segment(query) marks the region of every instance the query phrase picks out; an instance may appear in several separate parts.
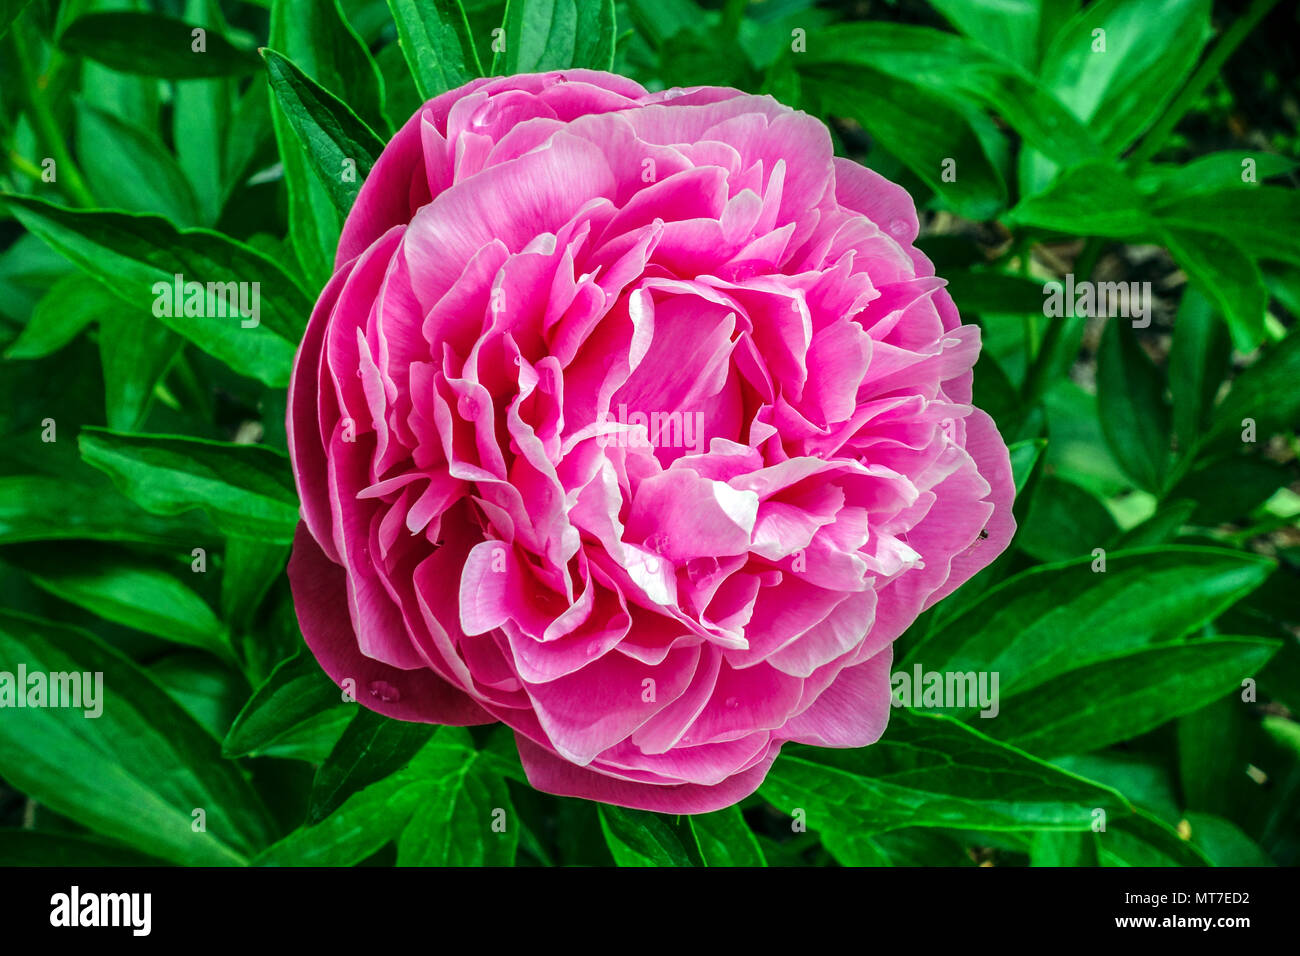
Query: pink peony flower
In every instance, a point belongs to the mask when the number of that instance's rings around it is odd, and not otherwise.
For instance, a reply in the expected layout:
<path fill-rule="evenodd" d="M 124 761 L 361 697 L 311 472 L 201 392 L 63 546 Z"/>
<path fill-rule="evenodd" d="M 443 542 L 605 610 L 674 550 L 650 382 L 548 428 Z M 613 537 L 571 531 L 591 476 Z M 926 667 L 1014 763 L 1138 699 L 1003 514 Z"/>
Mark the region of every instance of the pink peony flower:
<path fill-rule="evenodd" d="M 364 705 L 399 719 L 461 725 L 501 721 L 513 728 L 527 776 L 539 790 L 659 811 L 697 813 L 728 806 L 756 790 L 784 741 L 858 748 L 880 737 L 890 712 L 891 643 L 917 616 L 1001 553 L 1013 533 L 1009 455 L 989 416 L 969 404 L 979 329 L 964 325 L 927 258 L 913 247 L 919 223 L 905 190 L 833 153 L 824 124 L 770 99 L 712 87 L 650 94 L 621 76 L 579 70 L 478 80 L 426 103 L 395 136 L 369 176 L 343 229 L 334 276 L 320 296 L 296 360 L 287 425 L 303 515 L 289 568 L 303 635 L 333 680 L 352 679 Z"/>

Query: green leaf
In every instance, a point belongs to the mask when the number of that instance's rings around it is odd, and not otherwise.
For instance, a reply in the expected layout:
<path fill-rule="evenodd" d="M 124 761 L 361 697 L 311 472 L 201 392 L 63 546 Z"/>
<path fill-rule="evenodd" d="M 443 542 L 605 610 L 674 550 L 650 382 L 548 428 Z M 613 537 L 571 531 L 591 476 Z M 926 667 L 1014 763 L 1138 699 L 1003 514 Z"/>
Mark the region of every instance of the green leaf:
<path fill-rule="evenodd" d="M 402 769 L 428 741 L 435 728 L 430 725 L 396 720 L 360 707 L 328 758 L 318 771 L 314 783 L 308 817 L 310 822 L 319 822 L 335 810 L 352 794 L 374 782 Z"/>
<path fill-rule="evenodd" d="M 174 86 L 175 105 L 172 117 L 172 128 L 177 160 L 193 188 L 199 211 L 199 223 L 212 226 L 218 220 L 226 193 L 225 176 L 221 163 L 225 139 L 239 134 L 229 127 L 230 115 L 238 94 L 238 82 L 229 78 L 178 80 Z M 219 0 L 188 0 L 184 8 L 186 17 L 196 25 L 212 31 L 222 32 L 226 27 Z"/>
<path fill-rule="evenodd" d="M 462 85 L 483 74 L 463 6 L 458 0 L 387 0 L 397 27 L 398 40 L 422 99 L 427 100 Z"/>
<path fill-rule="evenodd" d="M 1155 198 L 1152 209 L 1164 224 L 1175 230 L 1198 230 L 1223 236 L 1239 247 L 1252 259 L 1268 259 L 1300 264 L 1300 238 L 1293 225 L 1300 219 L 1300 193 L 1289 187 L 1264 185 L 1246 187 L 1238 186 L 1208 192 Z"/>
<path fill-rule="evenodd" d="M 1238 686 L 1243 677 L 1256 675 L 1279 647 L 1278 642 L 1247 638 L 1213 638 L 1144 648 L 1098 660 L 1090 650 L 1080 653 L 1088 659 L 1071 670 L 1024 693 L 1003 697 L 1000 715 L 989 724 L 991 735 L 1034 753 L 1049 756 L 1096 750 L 1138 735 L 1176 717 L 1197 710 Z"/>
<path fill-rule="evenodd" d="M 1158 545 L 1174 540 L 1181 530 L 1190 520 L 1196 508 L 1196 501 L 1181 500 L 1160 508 L 1146 520 L 1124 532 L 1115 542 L 1116 549 L 1133 549 Z"/>
<path fill-rule="evenodd" d="M 262 54 L 266 61 L 270 86 L 286 119 L 306 152 L 310 166 L 326 189 L 339 212 L 346 215 L 384 146 L 384 142 L 349 109 L 347 105 L 312 81 L 292 63 L 273 50 L 263 49 Z"/>
<path fill-rule="evenodd" d="M 1226 189 L 1244 190 L 1255 188 L 1255 183 L 1244 180 L 1249 168 L 1258 182 L 1288 174 L 1299 165 L 1296 161 L 1273 153 L 1224 151 L 1207 154 L 1182 165 L 1147 163 L 1137 171 L 1136 184 L 1138 189 L 1159 204 L 1199 193 L 1216 192 Z"/>
<path fill-rule="evenodd" d="M 1098 353 L 1097 384 L 1098 406 L 1103 433 L 1117 461 L 1140 488 L 1159 495 L 1169 469 L 1171 440 L 1169 414 L 1164 400 L 1165 384 L 1164 377 L 1141 347 L 1127 319 L 1116 317 L 1107 322 Z"/>
<path fill-rule="evenodd" d="M 1089 124 L 1091 132 L 1112 155 L 1123 151 L 1154 121 L 1189 76 L 1210 33 L 1210 0 L 1099 0 L 1086 6 L 1058 33 L 1043 58 L 1042 81 L 1078 118 Z"/>
<path fill-rule="evenodd" d="M 29 541 L 87 539 L 170 545 L 188 550 L 207 541 L 212 537 L 211 525 L 156 516 L 141 509 L 106 483 L 103 488 L 74 480 L 41 475 L 12 475 L 0 477 L 0 543 L 5 544 Z"/>
<path fill-rule="evenodd" d="M 1185 458 L 1195 454 L 1201 435 L 1208 423 L 1215 397 L 1228 369 L 1231 351 L 1227 329 L 1215 314 L 1208 299 L 1196 289 L 1189 287 L 1184 294 L 1174 321 L 1173 339 L 1169 357 L 1168 376 L 1173 403 L 1172 426 L 1180 454 Z"/>
<path fill-rule="evenodd" d="M 872 746 L 851 751 L 787 745 L 769 773 L 759 792 L 782 813 L 804 810 L 808 827 L 817 831 L 823 828 L 864 835 L 905 827 L 956 827 L 986 830 L 1087 830 L 1097 808 L 1111 812 L 1128 807 L 1119 793 L 1060 769 L 944 715 L 916 713 L 905 708 L 894 711 L 885 735 Z"/>
<path fill-rule="evenodd" d="M 1197 525 L 1208 526 L 1245 521 L 1280 488 L 1293 481 L 1291 469 L 1263 457 L 1239 455 L 1211 461 L 1185 474 L 1170 492 L 1170 497 L 1191 499 L 1197 503 L 1191 519 Z"/>
<path fill-rule="evenodd" d="M 254 615 L 271 585 L 282 576 L 289 554 L 289 548 L 282 544 L 233 535 L 227 537 L 222 566 L 220 605 L 223 617 L 233 628 L 246 626 Z"/>
<path fill-rule="evenodd" d="M 238 371 L 277 388 L 287 385 L 296 348 L 311 310 L 311 301 L 275 262 L 249 247 L 216 232 L 200 229 L 178 230 L 159 217 L 108 212 L 75 212 L 31 198 L 7 195 L 3 198 L 23 225 L 138 311 L 149 310 L 170 328 Z M 187 311 L 188 291 L 176 301 L 174 276 L 181 275 L 186 283 L 215 283 L 224 287 L 202 303 L 202 315 L 166 314 Z M 229 295 L 230 282 L 245 283 L 256 325 L 240 314 L 242 294 Z"/>
<path fill-rule="evenodd" d="M 1093 549 L 1106 546 L 1119 531 L 1114 518 L 1102 503 L 1088 491 L 1073 483 L 1044 474 L 1034 491 L 1033 498 L 1015 542 L 1024 552 L 1041 561 L 1063 561 L 1091 554 Z"/>
<path fill-rule="evenodd" d="M 1028 72 L 958 36 L 926 27 L 874 21 L 837 24 L 827 28 L 808 31 L 808 50 L 794 59 L 801 74 L 814 74 L 830 63 L 877 71 L 951 101 L 954 97 L 998 114 L 1032 146 L 1065 167 L 1093 159 L 1107 158 L 1088 129 Z"/>
<path fill-rule="evenodd" d="M 109 427 L 118 430 L 129 431 L 141 426 L 154 396 L 156 387 L 182 346 L 182 339 L 143 310 L 133 311 L 101 288 L 91 301 L 99 301 L 104 309 L 99 315 L 101 360 L 105 387 L 105 409 Z"/>
<path fill-rule="evenodd" d="M 504 780 L 486 769 L 464 728 L 441 728 L 421 756 L 427 762 L 417 777 L 425 795 L 397 840 L 397 866 L 513 866 L 522 824 L 511 803 Z"/>
<path fill-rule="evenodd" d="M 164 515 L 179 514 L 193 508 L 202 508 L 223 533 L 274 542 L 290 543 L 298 520 L 298 502 L 286 456 L 263 446 L 227 443 L 189 438 L 118 433 L 96 428 L 83 430 L 78 440 L 84 460 L 107 473 L 124 493 L 148 511 Z"/>
<path fill-rule="evenodd" d="M 493 72 L 507 75 L 575 68 L 612 70 L 616 30 L 613 0 L 508 0 L 504 19 L 505 49 L 494 59 Z"/>
<path fill-rule="evenodd" d="M 1211 620 L 1262 583 L 1273 566 L 1269 560 L 1254 555 L 1213 548 L 1168 546 L 1106 554 L 1105 572 L 1093 572 L 1094 558 L 1036 568 L 1022 573 L 992 589 L 974 607 L 946 621 L 906 655 L 901 666 L 923 663 L 927 671 L 998 671 L 1002 695 L 1016 694 L 1074 668 L 1082 646 L 1095 658 L 1173 641 Z"/>
<path fill-rule="evenodd" d="M 38 359 L 57 352 L 75 338 L 88 324 L 101 315 L 106 301 L 116 306 L 119 302 L 112 297 L 92 278 L 75 272 L 58 280 L 40 299 L 19 336 L 4 352 L 5 359 Z"/>
<path fill-rule="evenodd" d="M 194 26 L 183 21 L 152 13 L 130 11 L 89 12 L 75 19 L 58 37 L 58 47 L 65 52 L 86 57 L 120 72 L 173 79 L 231 76 L 255 71 L 258 67 L 256 56 L 250 51 L 238 49 L 218 32 L 206 30 L 203 53 L 195 51 Z"/>
<path fill-rule="evenodd" d="M 270 825 L 262 805 L 234 765 L 222 760 L 217 742 L 136 665 L 89 633 L 0 611 L 0 660 L 26 666 L 28 674 L 102 673 L 98 717 L 86 718 L 81 709 L 34 707 L 8 709 L 0 725 L 0 775 L 19 790 L 97 832 L 164 859 L 194 865 L 228 865 L 242 863 L 270 840 Z M 204 810 L 205 828 L 196 828 L 194 810 Z"/>
<path fill-rule="evenodd" d="M 1071 234 L 1126 239 L 1138 239 L 1151 234 L 1154 228 L 1142 198 L 1120 168 L 1113 163 L 1092 161 L 1074 167 L 1053 180 L 1047 189 L 1024 198 L 1005 218 L 1012 223 Z"/>
<path fill-rule="evenodd" d="M 110 621 L 172 641 L 210 651 L 228 660 L 233 659 L 223 626 L 207 603 L 193 590 L 158 562 L 143 559 L 125 550 L 82 543 L 71 547 L 61 544 L 29 545 L 5 550 L 4 559 L 25 571 L 44 590 Z"/>
<path fill-rule="evenodd" d="M 866 66 L 828 65 L 802 72 L 806 94 L 816 98 L 827 112 L 855 119 L 885 149 L 898 158 L 953 210 L 972 219 L 993 218 L 1006 202 L 1006 188 L 1001 175 L 987 153 L 968 116 L 943 96 Z"/>
<path fill-rule="evenodd" d="M 1041 0 L 933 0 L 932 5 L 956 28 L 991 52 L 1003 56 L 1032 72 L 1035 68 L 1038 57 L 1038 36 Z"/>
<path fill-rule="evenodd" d="M 1104 867 L 1197 867 L 1209 865 L 1209 860 L 1195 847 L 1183 840 L 1170 825 L 1140 808 L 1135 814 L 1108 818 L 1106 831 L 1094 834 L 1098 863 Z"/>
<path fill-rule="evenodd" d="M 1026 486 L 1042 454 L 1048 443 L 1046 439 L 1029 439 L 1007 445 L 1012 469 L 1016 495 L 1019 496 Z"/>
<path fill-rule="evenodd" d="M 297 655 L 281 663 L 254 693 L 237 716 L 223 744 L 225 754 L 232 757 L 262 754 L 290 733 L 325 712 L 342 708 L 342 698 L 339 689 L 323 672 L 313 656 L 301 650 Z"/>
<path fill-rule="evenodd" d="M 1226 319 L 1235 347 L 1243 351 L 1252 350 L 1264 337 L 1264 316 L 1268 297 L 1262 274 L 1257 264 L 1237 242 L 1222 233 L 1203 228 L 1190 228 L 1165 225 L 1161 231 L 1161 240 L 1175 260 L 1186 272 L 1194 287 L 1213 302 Z"/>
<path fill-rule="evenodd" d="M 602 804 L 599 807 L 600 824 L 608 847 L 619 867 L 689 867 L 694 865 L 684 845 L 663 817 L 655 813 Z"/>
<path fill-rule="evenodd" d="M 1234 378 L 1229 392 L 1212 417 L 1212 426 L 1205 441 L 1240 442 L 1245 419 L 1251 419 L 1256 425 L 1256 440 L 1261 441 L 1274 433 L 1294 429 L 1300 418 L 1300 390 L 1295 387 L 1300 378 L 1300 328 L 1294 328 L 1285 338 L 1265 349 L 1257 361 Z"/>
<path fill-rule="evenodd" d="M 1076 867 L 1097 865 L 1097 855 L 1095 839 L 1089 834 L 1080 832 L 1039 831 L 1033 834 L 1030 852 L 1030 865 L 1034 867 Z"/>
<path fill-rule="evenodd" d="M 372 855 L 396 837 L 429 795 L 429 784 L 425 778 L 429 771 L 437 770 L 442 753 L 432 751 L 433 743 L 414 760 L 406 772 L 391 775 L 350 796 L 341 807 L 319 824 L 299 828 L 269 848 L 253 861 L 256 865 L 279 866 L 352 866 Z"/>
<path fill-rule="evenodd" d="M 3 39 L 11 26 L 23 13 L 26 8 L 31 4 L 31 0 L 4 0 L 4 4 L 0 4 L 0 39 Z"/>
<path fill-rule="evenodd" d="M 1213 815 L 1190 812 L 1185 816 L 1190 828 L 1190 839 L 1209 859 L 1213 865 L 1223 867 L 1271 867 L 1277 864 L 1233 822 Z"/>
<path fill-rule="evenodd" d="M 147 212 L 163 216 L 178 226 L 193 226 L 199 224 L 200 216 L 197 199 L 186 175 L 171 152 L 156 136 L 104 110 L 85 102 L 78 104 L 79 133 L 82 139 L 79 149 L 80 164 L 94 193 L 104 205 L 135 212 Z"/>
<path fill-rule="evenodd" d="M 761 848 L 737 806 L 709 813 L 689 816 L 689 824 L 705 867 L 766 867 L 767 863 Z"/>
<path fill-rule="evenodd" d="M 247 680 L 233 668 L 215 666 L 209 656 L 193 651 L 180 651 L 165 656 L 150 664 L 148 670 L 152 677 L 210 734 L 218 741 L 223 740 L 250 691 Z"/>
<path fill-rule="evenodd" d="M 382 81 L 365 45 L 349 26 L 336 0 L 276 0 L 272 6 L 269 45 L 296 64 L 303 73 L 336 97 L 345 99 L 349 106 L 371 128 L 386 134 L 388 126 L 382 107 Z M 272 105 L 272 120 L 289 196 L 289 227 L 291 242 L 311 287 L 322 287 L 332 273 L 342 221 L 329 192 L 310 169 L 311 163 L 278 102 Z"/>

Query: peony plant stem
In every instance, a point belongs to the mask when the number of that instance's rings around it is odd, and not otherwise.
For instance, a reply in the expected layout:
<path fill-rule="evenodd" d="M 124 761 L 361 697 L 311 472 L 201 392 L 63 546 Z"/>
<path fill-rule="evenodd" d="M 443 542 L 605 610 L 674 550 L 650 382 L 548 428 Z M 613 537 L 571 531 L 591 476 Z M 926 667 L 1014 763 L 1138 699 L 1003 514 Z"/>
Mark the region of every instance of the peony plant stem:
<path fill-rule="evenodd" d="M 32 50 L 37 46 L 35 38 L 29 36 L 24 16 L 20 16 L 10 31 L 10 42 L 13 49 L 20 79 L 21 95 L 33 127 L 38 137 L 56 163 L 56 167 L 62 178 L 61 182 L 76 205 L 92 208 L 97 205 L 67 147 L 57 122 L 51 111 L 35 72 L 35 68 L 29 53 L 29 39 Z"/>

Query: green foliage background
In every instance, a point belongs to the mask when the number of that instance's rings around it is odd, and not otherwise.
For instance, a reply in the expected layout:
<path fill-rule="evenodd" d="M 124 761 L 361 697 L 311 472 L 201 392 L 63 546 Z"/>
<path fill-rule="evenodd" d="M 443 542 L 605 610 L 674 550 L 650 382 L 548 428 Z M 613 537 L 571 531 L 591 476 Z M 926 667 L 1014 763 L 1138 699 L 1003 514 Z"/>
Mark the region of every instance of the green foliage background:
<path fill-rule="evenodd" d="M 875 2 L 632 0 L 276 0 L 0 0 L 0 669 L 103 671 L 107 698 L 99 720 L 58 709 L 0 710 L 0 863 L 827 865 L 1293 865 L 1300 860 L 1300 601 L 1296 423 L 1300 420 L 1300 264 L 1295 6 L 1264 0 L 954 0 Z M 896 708 L 882 742 L 858 752 L 788 746 L 759 793 L 731 810 L 688 819 L 633 812 L 532 792 L 502 728 L 442 729 L 385 720 L 345 702 L 303 648 L 283 570 L 298 508 L 285 453 L 285 390 L 293 354 L 357 187 L 333 175 L 343 158 L 357 158 L 359 175 L 421 100 L 483 74 L 611 66 L 649 86 L 721 84 L 769 94 L 829 121 L 838 150 L 907 185 L 923 212 L 922 246 L 985 341 L 975 392 L 1012 446 L 1020 530 L 1009 551 L 899 639 L 898 669 L 999 671 L 1000 716 Z M 174 273 L 261 282 L 262 322 L 154 318 L 149 289 Z M 1071 272 L 1079 279 L 1153 282 L 1153 323 L 1044 317 L 1042 283 Z M 192 28 L 206 29 L 206 53 L 191 53 Z"/>

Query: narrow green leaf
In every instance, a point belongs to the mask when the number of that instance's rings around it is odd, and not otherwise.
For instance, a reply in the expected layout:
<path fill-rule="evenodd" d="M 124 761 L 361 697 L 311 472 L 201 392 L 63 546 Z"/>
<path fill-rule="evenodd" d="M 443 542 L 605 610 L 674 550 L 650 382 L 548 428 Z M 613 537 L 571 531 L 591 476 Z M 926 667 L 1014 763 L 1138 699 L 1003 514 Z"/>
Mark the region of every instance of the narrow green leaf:
<path fill-rule="evenodd" d="M 104 375 L 106 416 L 109 427 L 117 430 L 130 431 L 141 425 L 153 399 L 156 387 L 182 346 L 182 340 L 166 326 L 141 310 L 135 311 L 101 289 L 99 298 L 105 309 L 99 316 L 101 361 Z"/>
<path fill-rule="evenodd" d="M 894 711 L 885 735 L 873 746 L 851 751 L 786 745 L 759 792 L 782 813 L 804 812 L 810 830 L 825 828 L 865 835 L 905 827 L 956 827 L 986 830 L 1088 830 L 1096 808 L 1115 813 L 1128 807 L 1121 794 L 1049 764 L 947 716 L 914 712 L 905 708 Z"/>
<path fill-rule="evenodd" d="M 901 667 L 923 664 L 928 671 L 998 671 L 1002 695 L 1018 693 L 1074 668 L 1084 646 L 1094 658 L 1173 641 L 1214 618 L 1262 583 L 1273 566 L 1266 558 L 1222 549 L 1182 546 L 1106 553 L 1104 571 L 1094 571 L 1098 559 L 1090 558 L 1028 570 L 990 590 L 973 608 L 947 620 L 905 656 Z"/>
<path fill-rule="evenodd" d="M 1195 453 L 1219 388 L 1227 372 L 1231 356 L 1231 350 L 1226 326 L 1215 314 L 1208 299 L 1195 288 L 1189 287 L 1184 294 L 1175 317 L 1173 339 L 1169 359 L 1169 385 L 1173 401 L 1172 424 L 1180 455 L 1185 458 Z"/>
<path fill-rule="evenodd" d="M 504 781 L 483 766 L 466 730 L 444 726 L 417 759 L 427 761 L 418 779 L 426 794 L 396 841 L 398 866 L 513 866 L 522 823 L 515 813 Z"/>
<path fill-rule="evenodd" d="M 711 867 L 765 867 L 767 863 L 761 848 L 737 806 L 733 806 L 716 812 L 689 816 L 689 823 L 704 864 Z"/>
<path fill-rule="evenodd" d="M 234 765 L 222 759 L 217 742 L 136 665 L 89 633 L 0 611 L 0 660 L 26 667 L 30 695 L 32 674 L 100 674 L 93 708 L 41 707 L 7 708 L 0 724 L 0 774 L 16 788 L 97 832 L 164 859 L 192 865 L 229 865 L 242 863 L 270 840 L 270 824 L 258 799 Z M 204 827 L 194 826 L 202 810 Z"/>
<path fill-rule="evenodd" d="M 138 435 L 87 428 L 78 437 L 83 459 L 108 474 L 125 494 L 148 511 L 169 516 L 195 508 L 202 508 L 224 533 L 275 542 L 290 542 L 298 520 L 298 500 L 285 456 L 266 447 L 169 436 Z"/>
<path fill-rule="evenodd" d="M 78 266 L 93 275 L 140 314 L 147 310 L 175 331 L 238 371 L 277 388 L 287 385 L 296 348 L 311 310 L 311 302 L 275 261 L 223 235 L 203 229 L 178 230 L 159 217 L 108 212 L 77 212 L 28 197 L 7 195 L 3 198 L 24 226 Z M 186 285 L 177 296 L 174 277 L 179 274 Z M 192 283 L 203 283 L 205 295 L 194 296 Z"/>
<path fill-rule="evenodd" d="M 1099 0 L 1086 6 L 1058 33 L 1043 58 L 1042 82 L 1085 123 L 1111 153 L 1123 152 L 1151 124 L 1189 76 L 1210 33 L 1210 0 Z"/>
<path fill-rule="evenodd" d="M 1036 68 L 1038 56 L 1038 36 L 1041 0 L 934 0 L 932 5 L 961 32 L 978 42 L 986 49 L 1032 71 Z"/>
<path fill-rule="evenodd" d="M 301 650 L 297 655 L 281 663 L 254 693 L 237 716 L 223 744 L 223 749 L 227 756 L 257 755 L 264 752 L 281 738 L 310 720 L 328 711 L 342 707 L 342 699 L 338 688 L 325 675 L 313 657 Z"/>
<path fill-rule="evenodd" d="M 1206 440 L 1221 440 L 1225 442 L 1240 442 L 1248 420 L 1255 426 L 1255 441 L 1261 441 L 1274 433 L 1295 428 L 1296 422 L 1300 420 L 1300 391 L 1295 384 L 1300 380 L 1300 327 L 1291 330 L 1285 338 L 1265 349 L 1257 361 L 1234 378 L 1229 392 L 1212 417 L 1212 426 Z"/>
<path fill-rule="evenodd" d="M 341 101 L 315 83 L 283 56 L 270 49 L 263 49 L 262 55 L 266 61 L 270 86 L 286 119 L 306 152 L 310 166 L 326 189 L 339 212 L 346 215 L 362 185 L 384 147 L 384 142 Z"/>
<path fill-rule="evenodd" d="M 58 280 L 37 303 L 30 318 L 18 337 L 4 352 L 5 359 L 37 359 L 55 353 L 78 335 L 80 331 L 98 317 L 106 301 L 118 305 L 117 300 L 109 295 L 96 281 L 81 273 L 73 273 Z"/>
<path fill-rule="evenodd" d="M 399 42 L 421 97 L 426 100 L 458 87 L 483 74 L 463 6 L 458 0 L 387 0 L 396 25 Z"/>
<path fill-rule="evenodd" d="M 188 554 L 193 547 L 205 545 L 214 536 L 211 526 L 206 520 L 194 521 L 192 515 L 182 519 L 161 517 L 148 513 L 120 494 L 107 482 L 101 487 L 69 479 L 40 475 L 13 475 L 0 477 L 0 544 L 30 541 L 77 539 L 124 541 L 175 546 L 182 554 Z"/>
<path fill-rule="evenodd" d="M 1171 430 L 1168 408 L 1164 401 L 1165 378 L 1140 346 L 1127 318 L 1116 317 L 1110 319 L 1103 334 L 1098 356 L 1097 381 L 1098 405 L 1102 430 L 1117 461 L 1140 488 L 1158 495 L 1161 491 L 1170 465 L 1171 449 Z"/>
<path fill-rule="evenodd" d="M 80 135 L 84 138 L 78 156 L 89 184 L 104 205 L 135 212 L 146 212 L 161 215 L 180 227 L 197 225 L 200 220 L 198 201 L 186 175 L 171 152 L 155 135 L 90 104 L 85 102 L 78 104 Z"/>
<path fill-rule="evenodd" d="M 310 822 L 318 822 L 333 812 L 352 794 L 374 782 L 402 769 L 428 741 L 435 728 L 431 725 L 399 721 L 360 707 L 327 760 L 318 770 L 313 787 L 308 817 Z"/>
<path fill-rule="evenodd" d="M 687 851 L 676 834 L 662 817 L 654 813 L 601 804 L 599 808 L 600 822 L 609 849 L 619 867 L 688 867 L 693 865 Z"/>
<path fill-rule="evenodd" d="M 1243 678 L 1256 675 L 1279 647 L 1278 642 L 1246 638 L 1215 638 L 1145 648 L 1101 660 L 1092 659 L 1024 693 L 1003 697 L 998 718 L 987 722 L 990 734 L 1028 751 L 1048 757 L 1096 750 L 1135 736 L 1207 704 L 1238 686 Z"/>
<path fill-rule="evenodd" d="M 210 651 L 228 659 L 232 657 L 224 630 L 212 609 L 194 590 L 158 562 L 146 560 L 121 549 L 82 543 L 72 546 L 64 544 L 28 545 L 5 550 L 5 560 L 26 572 L 42 588 L 107 620 L 169 640 Z"/>
<path fill-rule="evenodd" d="M 1000 172 L 989 158 L 968 116 L 945 97 L 867 66 L 843 66 L 830 64 L 804 72 L 804 88 L 829 112 L 856 120 L 886 149 L 907 166 L 953 210 L 972 219 L 993 218 L 1006 202 L 1006 188 Z"/>
<path fill-rule="evenodd" d="M 496 73 L 513 74 L 579 68 L 608 70 L 612 68 L 616 32 L 613 0 L 508 0 L 504 22 L 505 49 L 495 59 L 492 70 Z"/>
<path fill-rule="evenodd" d="M 1234 346 L 1243 351 L 1250 351 L 1263 339 L 1267 291 L 1259 266 L 1234 239 L 1212 228 L 1188 228 L 1165 224 L 1161 231 L 1161 240 L 1175 260 L 1187 273 L 1194 286 L 1214 303 L 1227 321 Z M 1212 220 L 1202 225 L 1214 226 Z"/>

